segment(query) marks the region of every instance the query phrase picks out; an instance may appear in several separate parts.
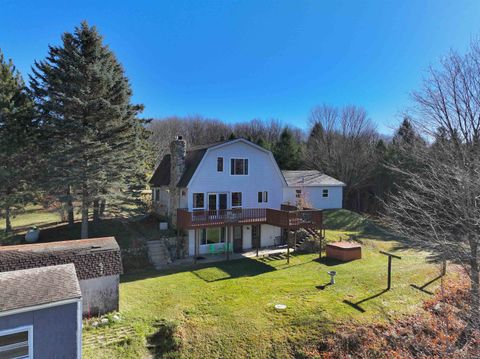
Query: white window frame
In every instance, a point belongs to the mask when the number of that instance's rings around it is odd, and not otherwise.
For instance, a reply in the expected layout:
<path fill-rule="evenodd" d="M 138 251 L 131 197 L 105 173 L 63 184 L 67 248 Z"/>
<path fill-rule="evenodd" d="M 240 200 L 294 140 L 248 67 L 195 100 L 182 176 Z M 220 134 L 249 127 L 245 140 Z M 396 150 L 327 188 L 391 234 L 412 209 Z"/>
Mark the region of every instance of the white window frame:
<path fill-rule="evenodd" d="M 28 336 L 28 357 L 18 357 L 23 359 L 24 358 L 33 359 L 33 326 L 31 325 L 27 325 L 29 326 L 24 326 L 13 328 L 12 329 L 0 330 L 0 336 L 2 336 L 14 334 L 24 332 L 26 331 Z"/>
<path fill-rule="evenodd" d="M 302 196 L 302 191 L 301 189 L 297 189 L 296 188 L 295 193 L 296 198 L 301 198 Z"/>
<path fill-rule="evenodd" d="M 250 174 L 250 159 L 246 157 L 231 157 L 229 162 L 230 170 L 229 172 L 230 176 L 249 176 Z M 244 174 L 237 174 L 233 173 L 232 175 L 232 160 L 243 160 L 244 162 L 244 173 L 246 168 L 246 170 L 247 174 L 243 173 Z M 245 166 L 245 161 L 247 161 L 247 166 Z M 233 169 L 233 171 L 235 167 L 234 165 Z"/>
<path fill-rule="evenodd" d="M 195 192 L 193 193 L 192 194 L 192 209 L 195 210 L 201 210 L 205 209 L 206 202 L 205 193 L 201 192 Z M 203 207 L 195 207 L 195 195 L 197 194 L 202 194 L 203 196 L 203 205 L 204 203 Z"/>
<path fill-rule="evenodd" d="M 322 198 L 329 198 L 329 190 L 327 187 L 326 189 L 322 189 Z M 326 197 L 325 194 L 325 190 L 326 192 Z"/>
<path fill-rule="evenodd" d="M 268 191 L 258 191 L 257 194 L 257 199 L 258 203 L 268 203 Z M 258 200 L 259 198 L 259 193 L 260 195 L 260 201 Z"/>
<path fill-rule="evenodd" d="M 240 191 L 233 191 L 235 192 L 231 192 L 230 199 L 231 204 L 231 208 L 242 208 L 243 204 L 243 193 Z M 240 205 L 234 205 L 233 196 L 234 193 L 240 193 Z"/>
<path fill-rule="evenodd" d="M 205 246 L 215 245 L 224 244 L 226 241 L 227 231 L 226 227 L 212 227 L 208 228 L 204 228 L 200 230 L 200 245 Z M 212 243 L 208 243 L 208 230 L 212 230 L 214 229 L 218 229 L 219 231 L 219 237 L 220 241 L 218 242 Z M 205 240 L 205 243 L 203 243 L 203 240 Z M 222 230 L 223 232 L 223 237 L 222 234 Z M 201 237 L 206 236 L 203 238 Z"/>
<path fill-rule="evenodd" d="M 216 165 L 217 169 L 216 167 L 217 172 L 223 173 L 225 169 L 225 161 L 223 156 L 218 156 L 217 159 Z M 222 170 L 219 170 L 218 167 L 219 159 L 221 159 L 222 163 Z"/>

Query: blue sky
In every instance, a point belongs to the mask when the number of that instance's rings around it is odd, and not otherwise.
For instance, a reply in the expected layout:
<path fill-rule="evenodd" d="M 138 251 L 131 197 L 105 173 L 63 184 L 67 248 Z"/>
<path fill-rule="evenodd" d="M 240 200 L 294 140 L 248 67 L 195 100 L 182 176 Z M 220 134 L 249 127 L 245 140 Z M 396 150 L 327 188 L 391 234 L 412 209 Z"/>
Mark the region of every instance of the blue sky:
<path fill-rule="evenodd" d="M 0 0 L 0 47 L 8 58 L 12 58 L 25 78 L 34 60 L 45 58 L 48 44 L 59 44 L 61 33 L 70 31 L 84 19 L 97 27 L 125 67 L 134 91 L 134 101 L 145 105 L 144 117 L 159 117 L 197 114 L 230 122 L 275 118 L 285 123 L 305 127 L 311 109 L 316 105 L 325 103 L 335 105 L 353 104 L 364 106 L 381 131 L 388 134 L 399 121 L 401 112 L 410 104 L 409 93 L 419 87 L 426 68 L 435 63 L 452 48 L 464 51 L 472 38 L 480 36 L 480 0 L 434 1 L 342 1 L 336 0 L 246 1 L 124 1 L 114 0 L 65 2 L 53 1 L 22 1 Z"/>

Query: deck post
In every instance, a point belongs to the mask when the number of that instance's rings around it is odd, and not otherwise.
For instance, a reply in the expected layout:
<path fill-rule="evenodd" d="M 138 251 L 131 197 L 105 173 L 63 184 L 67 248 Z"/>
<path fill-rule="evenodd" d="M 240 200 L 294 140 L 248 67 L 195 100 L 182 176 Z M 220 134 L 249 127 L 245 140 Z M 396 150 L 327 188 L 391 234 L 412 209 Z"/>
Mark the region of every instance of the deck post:
<path fill-rule="evenodd" d="M 197 262 L 198 252 L 198 231 L 195 227 L 194 232 L 194 264 L 198 263 Z"/>
<path fill-rule="evenodd" d="M 297 230 L 295 230 L 294 233 L 294 244 L 293 249 L 296 254 L 296 250 L 297 236 Z"/>
<path fill-rule="evenodd" d="M 229 255 L 230 249 L 230 238 L 231 226 L 227 226 L 227 234 L 226 239 L 227 243 L 226 248 L 226 257 L 228 261 L 230 258 L 230 253 Z"/>
<path fill-rule="evenodd" d="M 287 264 L 291 263 L 290 262 L 290 232 L 289 230 L 287 237 Z"/>

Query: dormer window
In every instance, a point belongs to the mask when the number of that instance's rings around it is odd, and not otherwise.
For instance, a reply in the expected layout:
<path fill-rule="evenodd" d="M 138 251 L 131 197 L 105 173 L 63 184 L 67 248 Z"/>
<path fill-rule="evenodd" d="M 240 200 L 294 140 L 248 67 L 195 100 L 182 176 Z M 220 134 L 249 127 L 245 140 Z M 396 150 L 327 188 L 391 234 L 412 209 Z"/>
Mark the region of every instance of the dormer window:
<path fill-rule="evenodd" d="M 224 168 L 224 161 L 223 157 L 217 157 L 217 172 L 223 172 Z"/>
<path fill-rule="evenodd" d="M 231 175 L 248 175 L 248 159 L 242 158 L 232 158 L 231 161 L 231 165 L 230 169 L 231 171 Z"/>

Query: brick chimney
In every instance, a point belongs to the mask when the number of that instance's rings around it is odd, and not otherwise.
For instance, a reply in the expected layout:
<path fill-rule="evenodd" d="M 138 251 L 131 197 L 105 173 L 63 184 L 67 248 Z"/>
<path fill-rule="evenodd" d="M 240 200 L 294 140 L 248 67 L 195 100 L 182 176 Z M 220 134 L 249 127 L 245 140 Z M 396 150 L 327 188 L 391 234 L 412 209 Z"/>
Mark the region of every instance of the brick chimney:
<path fill-rule="evenodd" d="M 176 227 L 177 217 L 177 210 L 180 204 L 180 197 L 181 189 L 177 187 L 177 185 L 185 170 L 186 146 L 186 142 L 182 136 L 177 136 L 170 144 L 171 163 L 170 174 L 170 213 L 172 221 L 172 225 Z"/>

